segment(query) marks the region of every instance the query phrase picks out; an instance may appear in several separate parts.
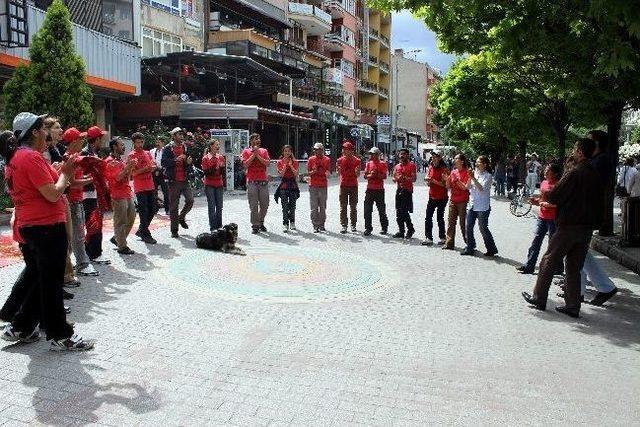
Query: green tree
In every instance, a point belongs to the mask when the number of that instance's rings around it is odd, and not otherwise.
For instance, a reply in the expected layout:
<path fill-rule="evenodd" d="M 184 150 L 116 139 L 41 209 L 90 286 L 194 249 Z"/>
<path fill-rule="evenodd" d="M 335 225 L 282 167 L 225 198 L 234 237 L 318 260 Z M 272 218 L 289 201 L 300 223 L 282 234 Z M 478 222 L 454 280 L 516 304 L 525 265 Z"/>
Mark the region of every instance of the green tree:
<path fill-rule="evenodd" d="M 85 129 L 95 121 L 92 106 L 92 93 L 85 81 L 85 66 L 81 57 L 77 55 L 73 44 L 72 27 L 69 11 L 61 0 L 54 0 L 47 10 L 43 25 L 33 38 L 29 48 L 30 64 L 18 66 L 12 77 L 4 86 L 5 106 L 5 123 L 10 124 L 14 116 L 21 111 L 30 111 L 35 113 L 56 115 L 64 126 L 75 126 Z"/>

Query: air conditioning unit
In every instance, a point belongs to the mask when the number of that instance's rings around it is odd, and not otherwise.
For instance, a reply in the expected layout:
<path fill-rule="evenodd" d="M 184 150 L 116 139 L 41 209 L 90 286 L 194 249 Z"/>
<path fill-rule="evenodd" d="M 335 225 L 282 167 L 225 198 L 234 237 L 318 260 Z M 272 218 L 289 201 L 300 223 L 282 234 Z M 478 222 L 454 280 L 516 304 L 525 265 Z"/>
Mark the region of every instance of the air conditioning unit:
<path fill-rule="evenodd" d="M 209 24 L 209 30 L 212 31 L 219 31 L 221 27 L 220 20 L 220 12 L 215 11 L 210 13 Z"/>

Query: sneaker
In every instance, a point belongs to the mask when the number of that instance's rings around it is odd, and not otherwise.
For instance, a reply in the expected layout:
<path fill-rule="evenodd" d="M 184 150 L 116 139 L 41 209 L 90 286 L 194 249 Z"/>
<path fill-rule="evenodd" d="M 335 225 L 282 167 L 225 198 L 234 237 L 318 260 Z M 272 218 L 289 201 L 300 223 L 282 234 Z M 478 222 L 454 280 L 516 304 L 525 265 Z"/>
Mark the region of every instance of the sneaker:
<path fill-rule="evenodd" d="M 112 236 L 110 240 L 109 240 L 113 245 L 118 246 L 117 242 L 115 238 L 115 236 Z"/>
<path fill-rule="evenodd" d="M 429 246 L 433 245 L 433 240 L 431 238 L 427 238 L 420 244 L 424 246 Z"/>
<path fill-rule="evenodd" d="M 85 276 L 98 276 L 99 272 L 95 270 L 95 269 L 92 264 L 89 263 L 82 266 L 77 267 L 76 272 L 78 275 Z"/>
<path fill-rule="evenodd" d="M 142 237 L 142 241 L 145 243 L 150 244 L 155 244 L 157 243 L 156 239 L 154 239 L 151 235 L 147 235 L 147 236 Z"/>
<path fill-rule="evenodd" d="M 98 258 L 91 259 L 91 262 L 101 265 L 107 265 L 111 264 L 111 261 L 101 255 L 102 256 L 96 257 Z"/>
<path fill-rule="evenodd" d="M 372 230 L 366 229 L 363 234 L 365 236 L 370 236 L 372 234 Z"/>
<path fill-rule="evenodd" d="M 326 232 L 326 228 L 324 226 L 320 226 L 319 229 L 321 232 Z"/>
<path fill-rule="evenodd" d="M 295 231 L 296 229 L 295 223 L 293 222 L 291 222 L 290 225 L 290 230 Z"/>
<path fill-rule="evenodd" d="M 446 240 L 442 238 L 438 241 L 438 245 L 444 245 L 446 242 Z"/>
<path fill-rule="evenodd" d="M 391 237 L 396 238 L 404 238 L 404 232 L 400 232 L 400 231 L 396 233 Z"/>
<path fill-rule="evenodd" d="M 63 289 L 63 299 L 68 300 L 70 300 L 74 298 L 74 294 L 70 293 Z"/>
<path fill-rule="evenodd" d="M 93 340 L 85 340 L 81 337 L 76 334 L 75 333 L 72 337 L 59 340 L 50 340 L 50 351 L 84 351 L 89 350 L 93 348 L 95 344 Z"/>
<path fill-rule="evenodd" d="M 267 228 L 263 225 L 262 224 L 259 228 L 259 231 L 263 232 L 267 232 Z"/>
<path fill-rule="evenodd" d="M 130 255 L 136 253 L 127 246 L 124 246 L 126 247 L 117 250 L 117 251 L 119 254 Z"/>
<path fill-rule="evenodd" d="M 320 228 L 319 227 L 315 227 L 314 229 L 314 233 L 318 233 L 320 232 Z"/>
<path fill-rule="evenodd" d="M 357 229 L 355 225 L 352 225 L 351 227 L 351 231 L 352 233 L 356 233 L 357 231 Z"/>
<path fill-rule="evenodd" d="M 185 219 L 181 219 L 180 221 L 179 219 L 179 224 L 182 228 L 187 229 L 189 228 L 188 224 L 187 224 Z"/>
<path fill-rule="evenodd" d="M 342 234 L 346 234 L 347 232 L 347 227 L 345 226 L 343 226 L 340 232 Z"/>
<path fill-rule="evenodd" d="M 416 231 L 412 228 L 413 229 L 409 229 L 406 234 L 405 239 L 411 239 L 415 232 Z"/>
<path fill-rule="evenodd" d="M 70 314 L 71 312 L 71 310 L 69 306 L 64 306 L 64 310 L 66 314 Z"/>
<path fill-rule="evenodd" d="M 10 342 L 18 342 L 30 343 L 38 341 L 40 339 L 40 335 L 37 327 L 29 334 L 24 334 L 26 333 L 16 331 L 11 324 L 7 324 L 4 328 L 2 333 L 0 336 L 3 340 Z"/>
<path fill-rule="evenodd" d="M 67 288 L 76 288 L 80 286 L 81 284 L 81 282 L 75 278 L 63 283 L 63 286 Z"/>
<path fill-rule="evenodd" d="M 289 225 L 287 224 L 283 224 L 283 231 L 284 233 L 288 233 L 289 231 Z"/>

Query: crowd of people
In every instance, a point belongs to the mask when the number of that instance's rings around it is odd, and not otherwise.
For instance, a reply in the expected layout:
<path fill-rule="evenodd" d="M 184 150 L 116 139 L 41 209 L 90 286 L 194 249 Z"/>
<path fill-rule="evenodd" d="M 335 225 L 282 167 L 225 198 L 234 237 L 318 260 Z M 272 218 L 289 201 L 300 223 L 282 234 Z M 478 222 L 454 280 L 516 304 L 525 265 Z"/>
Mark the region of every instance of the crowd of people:
<path fill-rule="evenodd" d="M 95 125 L 83 132 L 73 127 L 63 130 L 57 118 L 24 112 L 14 117 L 13 130 L 0 134 L 0 154 L 6 162 L 5 179 L 15 208 L 12 228 L 26 264 L 0 312 L 0 320 L 8 322 L 0 338 L 9 341 L 34 342 L 44 330 L 53 350 L 79 351 L 91 349 L 95 342 L 81 338 L 66 317 L 70 309 L 63 304 L 74 295 L 65 289 L 80 286 L 79 276 L 98 276 L 97 266 L 111 263 L 103 251 L 104 212 L 113 211 L 113 236 L 109 240 L 122 256 L 135 253 L 127 243 L 137 215 L 140 221 L 135 235 L 148 245 L 157 243 L 149 227 L 158 210 L 157 192 L 164 193 L 162 206 L 169 215 L 171 237 L 178 238 L 180 228 L 188 229 L 187 216 L 195 201 L 187 178 L 192 174 L 194 159 L 185 139 L 185 131 L 178 126 L 169 132 L 172 141 L 165 146 L 159 137 L 153 150 L 145 151 L 143 133 L 131 134 L 132 150 L 127 156 L 123 138 L 115 137 L 108 142 L 109 154 L 104 160 L 98 155 L 107 133 Z M 606 183 L 611 171 L 606 160 L 607 136 L 595 130 L 577 142 L 565 165 L 551 163 L 545 167 L 539 195 L 532 195 L 532 202 L 541 207 L 536 231 L 525 262 L 517 269 L 524 274 L 533 274 L 545 235 L 550 238 L 533 293 L 522 293 L 526 301 L 543 311 L 554 275 L 565 272 L 564 291 L 565 304 L 556 310 L 577 318 L 587 281 L 580 277 L 581 270 L 599 290 L 592 302 L 599 306 L 618 292 L 587 251 L 593 230 L 600 226 L 605 209 Z M 432 216 L 436 215 L 438 243 L 445 250 L 455 250 L 456 228 L 465 244 L 460 255 L 476 255 L 475 226 L 479 228 L 488 258 L 499 253 L 489 226 L 492 187 L 491 160 L 481 155 L 472 163 L 460 152 L 448 166 L 441 151 L 433 150 L 424 180 L 430 190 L 425 217 L 425 246 L 434 245 Z M 377 147 L 370 148 L 366 163 L 354 154 L 354 144 L 345 140 L 334 168 L 339 178 L 340 233 L 357 232 L 360 175 L 367 181 L 364 200 L 364 237 L 373 233 L 373 205 L 377 207 L 381 235 L 390 233 L 385 198 L 385 182 L 389 174 L 395 185 L 395 213 L 397 228 L 394 238 L 410 239 L 415 235 L 413 193 L 418 171 L 406 148 L 398 151 L 398 161 L 390 171 Z M 270 201 L 268 167 L 271 160 L 268 151 L 261 146 L 260 134 L 252 134 L 240 157 L 245 170 L 252 233 L 266 233 L 265 221 Z M 328 179 L 333 167 L 322 143 L 316 143 L 306 166 L 311 222 L 314 233 L 325 233 Z M 218 140 L 210 139 L 201 161 L 211 232 L 222 227 L 225 162 Z M 300 196 L 299 165 L 290 146 L 284 146 L 275 167 L 280 178 L 274 198 L 281 201 L 283 232 L 296 231 L 296 202 Z M 527 187 L 536 188 L 542 166 L 534 155 L 527 162 Z M 505 167 L 507 184 L 509 180 L 509 166 Z"/>

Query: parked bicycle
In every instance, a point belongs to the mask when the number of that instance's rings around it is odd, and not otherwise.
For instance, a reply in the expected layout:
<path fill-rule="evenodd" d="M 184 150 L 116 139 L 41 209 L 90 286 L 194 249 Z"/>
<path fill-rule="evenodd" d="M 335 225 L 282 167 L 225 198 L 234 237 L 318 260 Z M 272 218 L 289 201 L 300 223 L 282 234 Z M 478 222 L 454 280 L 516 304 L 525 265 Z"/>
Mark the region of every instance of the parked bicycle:
<path fill-rule="evenodd" d="M 516 191 L 509 195 L 511 199 L 510 206 L 510 211 L 513 215 L 517 217 L 521 217 L 525 216 L 530 213 L 532 209 L 532 205 L 530 199 L 532 195 L 531 191 L 526 184 L 518 184 Z"/>
<path fill-rule="evenodd" d="M 189 177 L 188 182 L 191 188 L 194 197 L 198 197 L 202 196 L 204 188 L 204 184 L 203 180 L 204 176 L 204 172 L 200 169 L 194 166 L 193 169 L 193 173 Z"/>

